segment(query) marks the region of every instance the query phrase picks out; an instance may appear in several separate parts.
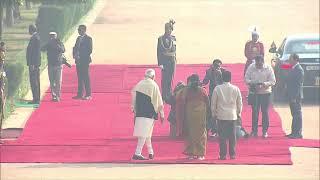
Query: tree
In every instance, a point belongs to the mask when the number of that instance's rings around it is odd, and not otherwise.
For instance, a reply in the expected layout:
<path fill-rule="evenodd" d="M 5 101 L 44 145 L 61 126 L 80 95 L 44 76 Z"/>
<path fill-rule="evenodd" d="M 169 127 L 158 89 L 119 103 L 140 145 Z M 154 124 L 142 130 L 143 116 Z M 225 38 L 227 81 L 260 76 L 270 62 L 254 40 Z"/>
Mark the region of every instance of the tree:
<path fill-rule="evenodd" d="M 4 9 L 4 2 L 2 1 L 0 1 L 0 40 L 2 40 L 3 28 L 3 23 L 4 11 L 3 13 Z"/>
<path fill-rule="evenodd" d="M 6 25 L 9 27 L 13 26 L 14 22 L 14 0 L 5 0 L 6 6 Z"/>
<path fill-rule="evenodd" d="M 29 0 L 25 0 L 26 9 L 30 10 L 31 8 L 31 1 Z"/>

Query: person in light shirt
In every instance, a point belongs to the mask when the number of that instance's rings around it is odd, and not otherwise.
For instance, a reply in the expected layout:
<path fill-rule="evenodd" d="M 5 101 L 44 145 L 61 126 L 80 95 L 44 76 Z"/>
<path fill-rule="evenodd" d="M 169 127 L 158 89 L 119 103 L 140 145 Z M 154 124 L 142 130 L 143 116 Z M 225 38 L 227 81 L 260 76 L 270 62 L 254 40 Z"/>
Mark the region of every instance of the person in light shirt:
<path fill-rule="evenodd" d="M 227 152 L 227 146 L 226 142 L 229 141 L 229 153 L 230 159 L 236 159 L 236 124 L 238 119 L 242 111 L 242 99 L 240 89 L 236 86 L 231 84 L 231 72 L 225 70 L 222 74 L 223 84 L 217 86 L 214 90 L 211 102 L 211 109 L 213 116 L 214 114 L 214 119 L 217 119 L 219 140 L 219 149 L 220 147 L 219 156 L 219 160 L 225 160 Z"/>
<path fill-rule="evenodd" d="M 251 136 L 258 137 L 258 120 L 260 108 L 262 113 L 262 136 L 265 138 L 269 137 L 267 132 L 269 127 L 269 107 L 271 99 L 272 87 L 276 82 L 274 72 L 271 66 L 264 63 L 264 57 L 259 55 L 255 58 L 255 62 L 249 66 L 245 75 L 245 79 L 246 83 L 250 88 L 250 89 L 254 89 L 254 94 L 252 98 L 253 99 L 251 104 L 252 106 L 252 129 Z"/>
<path fill-rule="evenodd" d="M 145 143 L 147 147 L 149 155 L 149 159 L 154 159 L 154 154 L 151 142 L 151 140 L 154 124 L 158 117 L 158 114 L 160 114 L 161 122 L 163 122 L 164 118 L 163 103 L 161 95 L 160 90 L 156 82 L 154 81 L 155 77 L 155 69 L 146 69 L 145 76 L 143 80 L 139 81 L 137 85 L 133 88 L 132 93 L 132 109 L 135 115 L 134 131 L 133 135 L 138 138 L 136 150 L 132 158 L 134 160 L 148 160 L 142 154 L 142 150 Z"/>

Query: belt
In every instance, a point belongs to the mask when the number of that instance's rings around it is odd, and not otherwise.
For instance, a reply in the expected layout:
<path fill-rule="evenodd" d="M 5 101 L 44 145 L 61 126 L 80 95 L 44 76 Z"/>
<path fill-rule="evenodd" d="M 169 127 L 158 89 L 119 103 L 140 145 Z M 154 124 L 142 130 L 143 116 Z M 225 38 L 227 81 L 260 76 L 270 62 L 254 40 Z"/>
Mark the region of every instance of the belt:
<path fill-rule="evenodd" d="M 168 56 L 176 56 L 176 53 L 174 52 L 166 52 L 164 53 L 163 54 L 163 55 Z"/>

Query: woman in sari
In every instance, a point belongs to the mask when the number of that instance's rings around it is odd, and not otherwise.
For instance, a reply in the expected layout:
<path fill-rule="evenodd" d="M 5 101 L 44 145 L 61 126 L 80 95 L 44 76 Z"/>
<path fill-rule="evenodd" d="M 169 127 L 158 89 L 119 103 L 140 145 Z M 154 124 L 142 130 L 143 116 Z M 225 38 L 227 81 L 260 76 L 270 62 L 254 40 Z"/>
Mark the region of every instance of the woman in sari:
<path fill-rule="evenodd" d="M 203 160 L 206 153 L 206 144 L 207 140 L 206 125 L 206 121 L 209 116 L 210 110 L 209 105 L 209 101 L 208 96 L 204 88 L 201 87 L 199 77 L 196 73 L 188 77 L 188 86 L 179 93 L 177 97 L 177 125 L 181 125 L 179 129 L 182 129 L 182 134 L 185 139 L 185 149 L 183 153 L 189 156 L 188 159 L 194 159 Z"/>

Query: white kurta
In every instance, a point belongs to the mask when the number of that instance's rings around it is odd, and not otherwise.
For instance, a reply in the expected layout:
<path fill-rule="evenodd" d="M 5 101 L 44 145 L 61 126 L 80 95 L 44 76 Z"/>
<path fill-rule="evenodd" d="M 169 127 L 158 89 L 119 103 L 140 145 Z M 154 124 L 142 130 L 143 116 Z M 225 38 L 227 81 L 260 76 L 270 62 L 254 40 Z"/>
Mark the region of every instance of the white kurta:
<path fill-rule="evenodd" d="M 150 118 L 140 117 L 136 117 L 135 122 L 133 136 L 138 137 L 145 137 L 147 138 L 152 136 L 153 129 L 155 120 Z"/>

